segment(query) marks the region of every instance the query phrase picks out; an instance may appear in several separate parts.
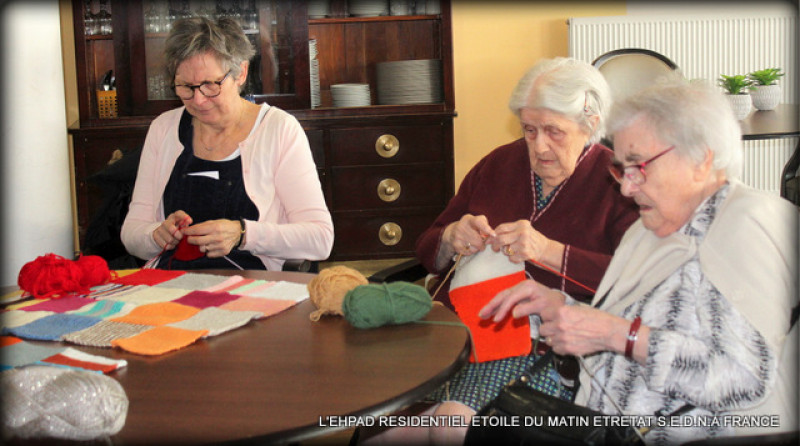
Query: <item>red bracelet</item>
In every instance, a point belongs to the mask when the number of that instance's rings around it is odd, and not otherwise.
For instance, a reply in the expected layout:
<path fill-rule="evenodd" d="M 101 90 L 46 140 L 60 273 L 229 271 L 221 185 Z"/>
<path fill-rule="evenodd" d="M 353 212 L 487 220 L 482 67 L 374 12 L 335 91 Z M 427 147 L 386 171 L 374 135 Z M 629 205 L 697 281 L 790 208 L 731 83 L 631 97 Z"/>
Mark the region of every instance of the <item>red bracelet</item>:
<path fill-rule="evenodd" d="M 638 332 L 641 325 L 641 317 L 636 317 L 631 324 L 627 338 L 625 350 L 625 354 L 626 358 L 632 359 L 633 355 L 634 344 L 638 338 Z"/>

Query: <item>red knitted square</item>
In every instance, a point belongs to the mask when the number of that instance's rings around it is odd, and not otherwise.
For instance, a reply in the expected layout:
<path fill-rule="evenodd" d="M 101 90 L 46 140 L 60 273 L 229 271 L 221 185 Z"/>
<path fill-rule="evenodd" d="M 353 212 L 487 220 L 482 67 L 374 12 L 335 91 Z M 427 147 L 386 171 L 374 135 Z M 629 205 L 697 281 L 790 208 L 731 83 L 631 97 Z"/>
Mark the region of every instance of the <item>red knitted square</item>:
<path fill-rule="evenodd" d="M 531 349 L 530 327 L 528 317 L 514 319 L 510 315 L 498 323 L 490 320 L 483 320 L 478 315 L 479 310 L 489 302 L 498 293 L 524 280 L 525 276 L 524 270 L 510 275 L 503 276 L 450 290 L 450 299 L 461 320 L 470 328 L 477 356 L 478 362 L 482 362 L 529 354 Z M 474 356 L 470 356 L 470 361 L 475 362 Z"/>

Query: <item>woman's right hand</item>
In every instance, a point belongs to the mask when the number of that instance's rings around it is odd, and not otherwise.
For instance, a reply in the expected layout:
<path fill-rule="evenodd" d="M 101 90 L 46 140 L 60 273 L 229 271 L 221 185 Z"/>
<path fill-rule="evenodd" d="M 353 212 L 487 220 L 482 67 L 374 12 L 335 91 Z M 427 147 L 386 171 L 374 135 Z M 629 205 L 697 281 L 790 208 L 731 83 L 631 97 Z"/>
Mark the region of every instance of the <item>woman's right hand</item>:
<path fill-rule="evenodd" d="M 443 242 L 449 244 L 450 250 L 455 253 L 466 255 L 470 255 L 485 249 L 487 238 L 495 236 L 495 232 L 490 226 L 487 219 L 484 215 L 475 216 L 470 214 L 465 214 L 461 219 L 448 225 L 443 235 Z"/>
<path fill-rule="evenodd" d="M 540 315 L 544 312 L 552 312 L 565 305 L 566 298 L 561 292 L 547 287 L 533 280 L 525 280 L 500 292 L 477 313 L 481 319 L 491 319 L 495 322 L 500 322 L 510 314 L 514 318 L 526 317 L 532 314 Z"/>
<path fill-rule="evenodd" d="M 183 237 L 182 229 L 187 226 L 192 225 L 192 218 L 181 209 L 169 215 L 153 232 L 152 236 L 155 242 L 161 247 L 167 250 L 174 249 Z"/>

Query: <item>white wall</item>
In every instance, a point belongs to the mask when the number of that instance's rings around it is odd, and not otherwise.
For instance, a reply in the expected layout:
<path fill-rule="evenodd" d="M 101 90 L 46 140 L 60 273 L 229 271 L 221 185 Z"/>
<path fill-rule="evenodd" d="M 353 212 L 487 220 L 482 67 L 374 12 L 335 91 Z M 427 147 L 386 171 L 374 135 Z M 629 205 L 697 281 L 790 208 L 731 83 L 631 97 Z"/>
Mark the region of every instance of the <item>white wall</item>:
<path fill-rule="evenodd" d="M 731 2 L 700 0 L 655 1 L 649 0 L 627 0 L 627 15 L 654 15 L 667 14 L 671 16 L 680 15 L 688 15 L 698 17 L 752 17 L 778 15 L 797 15 L 798 3 L 794 0 L 767 0 Z"/>
<path fill-rule="evenodd" d="M 2 205 L 0 285 L 15 285 L 20 268 L 26 263 L 44 254 L 54 253 L 71 258 L 73 246 L 72 216 L 70 190 L 68 138 L 66 128 L 64 81 L 58 4 L 55 0 L 30 2 L 13 1 L 3 5 L 0 27 L 2 34 L 2 75 L 0 84 L 2 99 L 2 123 L 0 127 L 2 154 L 2 181 L 0 185 Z"/>

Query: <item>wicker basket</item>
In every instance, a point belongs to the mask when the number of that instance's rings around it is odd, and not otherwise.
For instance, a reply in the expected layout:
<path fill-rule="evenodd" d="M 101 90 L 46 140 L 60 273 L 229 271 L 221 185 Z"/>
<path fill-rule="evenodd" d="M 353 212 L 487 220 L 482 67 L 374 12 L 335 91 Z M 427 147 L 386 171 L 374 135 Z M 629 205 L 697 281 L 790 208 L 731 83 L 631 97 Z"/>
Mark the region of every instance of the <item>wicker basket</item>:
<path fill-rule="evenodd" d="M 117 118 L 118 114 L 117 97 L 116 90 L 97 90 L 98 113 L 100 118 Z"/>

